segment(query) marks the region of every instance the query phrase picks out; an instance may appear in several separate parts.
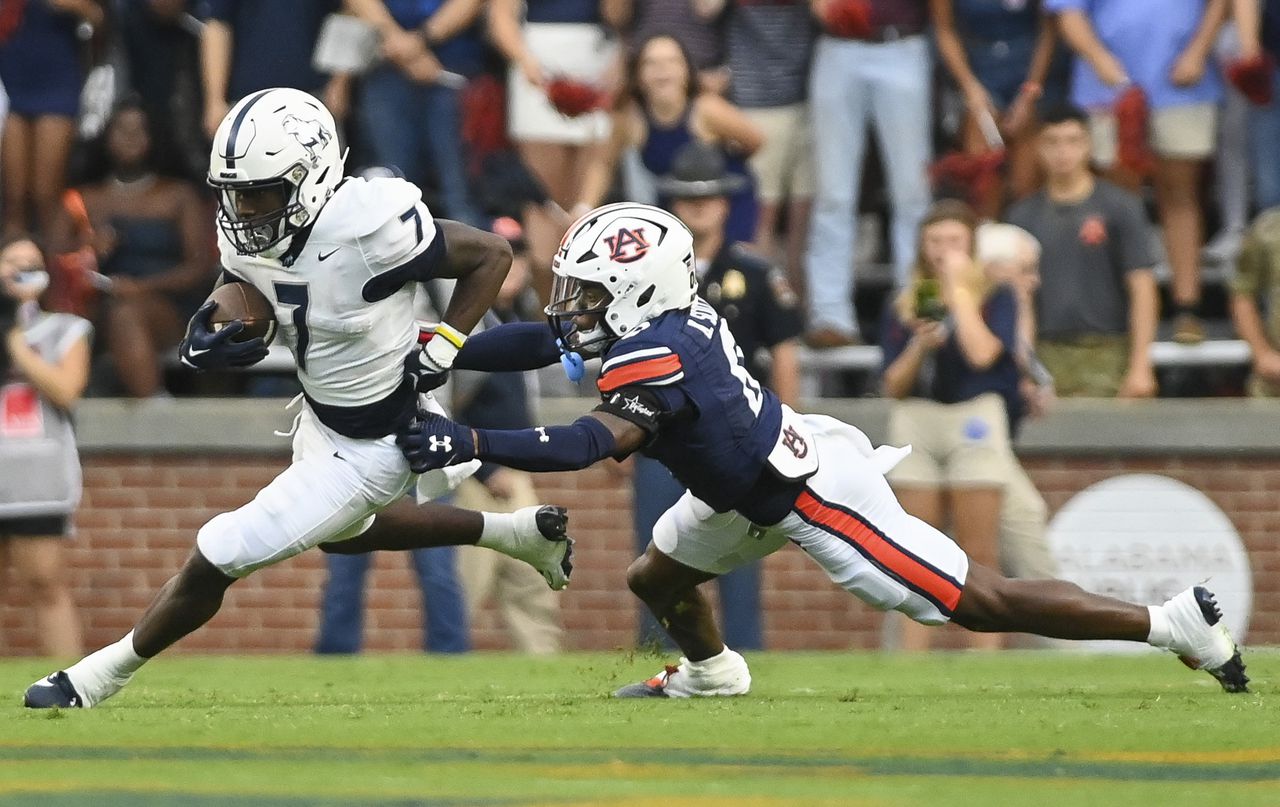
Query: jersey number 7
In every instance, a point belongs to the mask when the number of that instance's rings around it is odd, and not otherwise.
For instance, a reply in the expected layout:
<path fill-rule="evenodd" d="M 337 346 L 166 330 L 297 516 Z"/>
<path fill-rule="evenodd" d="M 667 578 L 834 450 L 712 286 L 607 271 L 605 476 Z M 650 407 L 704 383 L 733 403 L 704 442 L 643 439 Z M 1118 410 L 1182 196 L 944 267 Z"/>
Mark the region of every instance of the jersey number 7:
<path fill-rule="evenodd" d="M 306 283 L 288 283 L 276 281 L 273 285 L 278 301 L 283 305 L 293 307 L 291 318 L 297 333 L 296 346 L 296 360 L 299 370 L 306 372 L 306 355 L 309 344 L 309 330 L 307 324 L 307 313 L 309 305 L 309 291 Z"/>

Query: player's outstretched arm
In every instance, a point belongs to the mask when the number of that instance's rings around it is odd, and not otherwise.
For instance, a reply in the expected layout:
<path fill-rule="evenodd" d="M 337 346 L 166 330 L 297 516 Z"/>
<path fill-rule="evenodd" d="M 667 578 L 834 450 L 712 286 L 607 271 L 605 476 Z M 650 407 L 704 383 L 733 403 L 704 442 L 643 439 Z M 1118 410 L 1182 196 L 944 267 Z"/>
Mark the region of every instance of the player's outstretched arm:
<path fill-rule="evenodd" d="M 468 338 L 455 358 L 454 368 L 487 372 L 509 372 L 533 370 L 552 365 L 559 361 L 560 351 L 549 327 L 545 323 L 517 322 L 496 326 Z"/>
<path fill-rule="evenodd" d="M 423 412 L 408 429 L 397 437 L 397 441 L 416 474 L 477 458 L 520 470 L 535 472 L 580 470 L 608 457 L 623 458 L 647 443 L 649 432 L 637 425 L 607 412 L 595 411 L 585 415 L 569 425 L 545 426 L 520 430 L 489 430 L 466 427 L 433 413 Z"/>

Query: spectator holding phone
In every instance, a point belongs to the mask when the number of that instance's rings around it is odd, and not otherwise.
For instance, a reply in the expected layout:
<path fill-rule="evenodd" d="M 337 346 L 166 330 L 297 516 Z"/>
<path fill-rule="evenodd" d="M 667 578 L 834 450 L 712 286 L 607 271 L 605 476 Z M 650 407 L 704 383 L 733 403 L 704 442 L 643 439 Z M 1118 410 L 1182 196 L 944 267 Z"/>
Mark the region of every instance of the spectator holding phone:
<path fill-rule="evenodd" d="M 952 199 L 933 204 L 920 226 L 918 254 L 905 287 L 886 309 L 882 324 L 883 384 L 886 396 L 894 399 L 889 420 L 889 444 L 913 446 L 913 451 L 887 475 L 905 510 L 941 530 L 946 530 L 975 562 L 995 568 L 999 563 L 998 529 L 1011 449 L 1010 425 L 1022 412 L 1017 361 L 1018 303 L 1012 287 L 990 283 L 974 256 L 976 215 L 968 205 Z M 928 648 L 928 630 L 905 626 L 901 646 L 911 651 Z M 990 649 L 999 647 L 999 637 L 973 633 L 971 647 Z"/>

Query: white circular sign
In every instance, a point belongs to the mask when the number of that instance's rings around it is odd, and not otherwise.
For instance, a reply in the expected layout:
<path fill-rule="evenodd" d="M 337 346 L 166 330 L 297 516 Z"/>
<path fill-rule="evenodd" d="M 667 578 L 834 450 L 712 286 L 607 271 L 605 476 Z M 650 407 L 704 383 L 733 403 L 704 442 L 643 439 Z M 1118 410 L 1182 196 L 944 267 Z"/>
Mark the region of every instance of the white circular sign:
<path fill-rule="evenodd" d="M 1087 590 L 1141 604 L 1159 604 L 1191 585 L 1204 584 L 1215 594 L 1226 623 L 1236 641 L 1243 643 L 1252 607 L 1252 580 L 1249 562 L 1240 537 L 1226 515 L 1202 492 L 1177 480 L 1154 474 L 1120 475 L 1092 485 L 1072 498 L 1051 520 L 1047 537 L 1061 577 Z M 1148 646 L 1124 641 L 1071 642 L 1082 649 L 1116 652 L 1140 650 Z"/>

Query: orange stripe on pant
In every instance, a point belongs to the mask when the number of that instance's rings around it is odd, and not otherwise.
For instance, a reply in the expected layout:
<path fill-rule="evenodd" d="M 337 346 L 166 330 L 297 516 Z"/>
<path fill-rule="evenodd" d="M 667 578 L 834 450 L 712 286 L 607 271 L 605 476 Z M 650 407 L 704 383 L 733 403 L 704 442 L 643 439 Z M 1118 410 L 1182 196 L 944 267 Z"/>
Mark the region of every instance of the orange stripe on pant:
<path fill-rule="evenodd" d="M 678 355 L 672 354 L 625 365 L 609 371 L 602 375 L 598 381 L 598 387 L 601 392 L 610 392 L 623 386 L 658 379 L 681 370 L 682 366 Z"/>
<path fill-rule="evenodd" d="M 883 538 L 863 522 L 840 510 L 825 505 L 806 489 L 796 500 L 795 508 L 809 520 L 855 544 L 879 563 L 919 590 L 927 593 L 950 612 L 957 607 L 962 592 L 961 587 L 924 564 L 919 560 Z"/>

